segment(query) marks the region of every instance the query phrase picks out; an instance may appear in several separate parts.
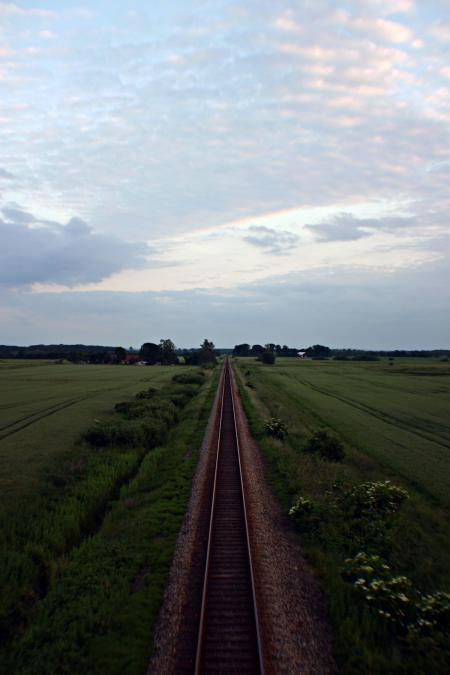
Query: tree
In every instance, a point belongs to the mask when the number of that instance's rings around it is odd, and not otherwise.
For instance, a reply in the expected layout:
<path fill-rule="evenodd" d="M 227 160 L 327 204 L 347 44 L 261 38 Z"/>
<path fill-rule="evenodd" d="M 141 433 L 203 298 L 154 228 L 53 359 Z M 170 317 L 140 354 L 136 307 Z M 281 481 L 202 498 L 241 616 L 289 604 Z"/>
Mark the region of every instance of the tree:
<path fill-rule="evenodd" d="M 158 362 L 162 362 L 162 351 L 160 346 L 154 343 L 147 342 L 142 345 L 139 352 L 140 357 L 149 364 L 153 365 Z"/>
<path fill-rule="evenodd" d="M 270 364 L 271 365 L 275 363 L 276 357 L 275 353 L 273 351 L 265 350 L 261 356 L 261 361 L 266 364 Z"/>
<path fill-rule="evenodd" d="M 120 363 L 124 361 L 127 355 L 127 354 L 126 350 L 122 347 L 117 347 L 115 350 L 115 354 L 117 362 Z"/>
<path fill-rule="evenodd" d="M 259 344 L 256 344 L 252 346 L 251 350 L 251 354 L 254 356 L 259 357 L 263 354 L 265 350 L 263 346 Z"/>
<path fill-rule="evenodd" d="M 165 365 L 169 365 L 178 363 L 178 358 L 175 352 L 175 345 L 171 339 L 160 339 L 160 346 L 162 357 L 162 363 Z"/>
<path fill-rule="evenodd" d="M 249 356 L 250 354 L 250 345 L 246 343 L 241 343 L 243 344 L 235 345 L 235 346 L 233 350 L 233 356 Z"/>
<path fill-rule="evenodd" d="M 205 339 L 202 344 L 201 347 L 202 350 L 214 350 L 215 346 L 213 342 L 206 339 Z"/>
<path fill-rule="evenodd" d="M 329 357 L 331 352 L 330 348 L 319 344 L 317 344 L 308 348 L 306 351 L 307 356 L 314 358 L 324 358 Z"/>
<path fill-rule="evenodd" d="M 198 363 L 205 366 L 210 365 L 216 365 L 217 361 L 216 356 L 214 352 L 214 343 L 205 339 L 202 344 L 200 350 L 198 357 Z"/>

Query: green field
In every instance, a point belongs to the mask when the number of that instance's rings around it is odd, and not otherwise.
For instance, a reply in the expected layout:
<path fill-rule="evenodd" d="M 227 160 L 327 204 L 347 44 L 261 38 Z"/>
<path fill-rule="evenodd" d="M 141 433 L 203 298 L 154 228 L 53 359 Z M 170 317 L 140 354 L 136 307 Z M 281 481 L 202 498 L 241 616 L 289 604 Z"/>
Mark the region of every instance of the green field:
<path fill-rule="evenodd" d="M 245 366 L 252 374 L 262 401 L 269 404 L 273 412 L 285 418 L 293 435 L 305 435 L 320 424 L 332 429 L 347 443 L 360 450 L 395 475 L 437 500 L 450 505 L 450 364 L 446 363 L 410 360 L 405 359 L 390 366 L 387 361 L 371 363 L 351 363 L 335 361 L 296 361 L 292 359 L 279 359 L 273 368 L 265 368 L 254 361 L 245 362 Z"/>
<path fill-rule="evenodd" d="M 0 361 L 0 503 L 4 509 L 7 504 L 14 505 L 14 499 L 35 489 L 42 469 L 60 455 L 74 448 L 83 429 L 88 427 L 95 418 L 110 412 L 115 403 L 150 385 L 157 388 L 170 381 L 176 369 L 172 366 L 149 367 L 57 364 L 45 361 Z"/>
<path fill-rule="evenodd" d="M 433 627 L 422 631 L 412 629 L 416 615 L 410 608 L 418 606 L 422 597 L 448 591 L 450 584 L 450 364 L 436 360 L 396 359 L 391 365 L 388 360 L 371 362 L 277 359 L 275 365 L 265 365 L 253 359 L 234 359 L 241 384 L 240 389 L 252 431 L 266 458 L 269 479 L 287 514 L 299 498 L 304 500 L 304 510 L 289 518 L 328 595 L 335 634 L 335 653 L 341 673 L 444 674 L 449 667 L 445 649 L 444 624 L 449 622 L 449 596 L 434 595 L 432 602 L 444 603 L 447 609 L 433 617 Z M 380 595 L 364 601 L 345 577 L 346 561 L 361 553 L 378 556 L 389 569 L 387 585 L 380 581 Z M 409 496 L 393 516 L 380 516 L 370 500 L 363 511 L 356 509 L 349 495 L 386 480 L 406 491 Z M 322 428 L 342 444 L 345 454 L 343 461 L 328 461 L 307 451 L 309 439 Z M 277 440 L 267 435 L 264 422 L 272 416 L 283 421 L 288 431 L 285 439 Z M 400 601 L 408 604 L 408 611 L 398 610 L 393 599 L 395 582 L 406 585 Z M 391 610 L 398 621 L 380 619 L 379 608 Z M 366 567 L 367 574 L 374 574 L 373 568 Z M 406 582 L 394 581 L 407 576 Z"/>
<path fill-rule="evenodd" d="M 217 384 L 218 373 L 185 366 L 173 367 L 94 366 L 12 361 L 0 363 L 1 436 L 0 583 L 0 671 L 24 674 L 73 673 L 145 673 L 152 648 L 152 632 L 161 603 L 177 537 L 189 496 L 199 450 Z"/>

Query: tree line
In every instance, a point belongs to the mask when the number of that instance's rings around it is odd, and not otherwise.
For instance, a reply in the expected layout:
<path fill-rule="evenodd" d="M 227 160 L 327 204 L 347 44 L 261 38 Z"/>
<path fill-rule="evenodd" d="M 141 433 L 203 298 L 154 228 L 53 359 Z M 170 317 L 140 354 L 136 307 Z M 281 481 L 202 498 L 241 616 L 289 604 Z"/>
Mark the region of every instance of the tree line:
<path fill-rule="evenodd" d="M 264 345 L 256 344 L 252 346 L 246 342 L 235 346 L 233 350 L 233 356 L 253 356 L 261 359 L 264 354 L 270 353 L 280 357 L 297 357 L 300 352 L 305 352 L 307 356 L 316 357 L 329 357 L 331 353 L 331 348 L 321 345 L 316 345 L 303 349 L 295 347 L 290 347 L 273 343 L 267 343 Z"/>
<path fill-rule="evenodd" d="M 251 357 L 252 356 L 261 359 L 264 354 L 270 353 L 277 357 L 297 357 L 299 353 L 304 353 L 306 357 L 319 359 L 328 358 L 334 358 L 340 360 L 352 359 L 355 360 L 371 360 L 383 357 L 392 358 L 400 357 L 419 358 L 423 358 L 432 357 L 437 358 L 450 356 L 450 350 L 445 349 L 427 350 L 369 350 L 350 348 L 339 349 L 317 344 L 303 348 L 283 346 L 274 343 L 258 344 L 241 343 L 234 346 L 233 351 L 233 356 Z"/>
<path fill-rule="evenodd" d="M 213 342 L 205 339 L 198 348 L 190 349 L 177 349 L 172 339 L 161 339 L 158 343 L 146 342 L 137 350 L 130 348 L 106 346 L 76 344 L 72 345 L 58 344 L 45 345 L 41 344 L 26 347 L 16 346 L 0 345 L 0 359 L 41 359 L 61 361 L 65 360 L 75 363 L 102 364 L 118 364 L 142 362 L 148 365 L 160 364 L 165 365 L 180 364 L 205 366 L 217 363 L 217 353 Z"/>

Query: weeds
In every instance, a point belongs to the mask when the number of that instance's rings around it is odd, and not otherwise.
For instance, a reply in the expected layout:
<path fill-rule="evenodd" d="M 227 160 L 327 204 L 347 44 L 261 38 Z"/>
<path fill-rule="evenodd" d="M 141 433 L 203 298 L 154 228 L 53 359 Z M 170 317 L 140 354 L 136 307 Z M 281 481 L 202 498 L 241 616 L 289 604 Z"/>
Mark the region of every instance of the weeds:
<path fill-rule="evenodd" d="M 335 437 L 331 435 L 325 430 L 320 430 L 311 436 L 311 437 L 306 444 L 305 448 L 305 452 L 316 454 L 322 458 L 331 461 L 342 461 L 345 455 L 342 443 Z"/>
<path fill-rule="evenodd" d="M 341 675 L 359 675 L 362 671 L 375 675 L 423 675 L 445 675 L 449 669 L 447 656 L 449 609 L 449 595 L 440 589 L 448 576 L 445 564 L 444 538 L 445 526 L 442 512 L 427 507 L 421 496 L 386 478 L 386 469 L 368 455 L 346 443 L 345 456 L 332 450 L 330 458 L 319 448 L 334 437 L 320 429 L 328 422 L 302 401 L 302 410 L 294 417 L 297 400 L 290 399 L 282 387 L 282 368 L 273 383 L 267 370 L 254 365 L 244 376 L 256 380 L 258 397 L 246 387 L 240 386 L 241 397 L 252 433 L 264 455 L 271 485 L 300 535 L 304 551 L 314 567 L 327 594 L 334 631 L 334 652 Z M 268 411 L 275 413 L 280 402 L 290 416 L 289 434 L 282 444 L 273 441 L 263 420 Z M 273 398 L 278 387 L 281 391 L 278 398 Z M 340 446 L 341 437 L 334 438 Z"/>
<path fill-rule="evenodd" d="M 115 501 L 96 534 L 83 542 L 67 556 L 47 596 L 35 608 L 32 625 L 13 644 L 4 663 L 5 672 L 39 675 L 50 673 L 78 672 L 138 675 L 146 671 L 151 652 L 152 632 L 163 596 L 177 536 L 188 500 L 197 459 L 197 452 L 186 458 L 186 446 L 199 448 L 217 384 L 217 376 L 213 375 L 207 390 L 203 388 L 199 396 L 192 400 L 181 414 L 180 423 L 169 433 L 165 447 L 157 448 L 147 454 L 134 478 L 122 487 L 119 498 Z"/>
<path fill-rule="evenodd" d="M 283 441 L 287 434 L 287 427 L 285 423 L 279 418 L 273 417 L 266 421 L 265 426 L 265 430 L 268 435 Z"/>
<path fill-rule="evenodd" d="M 97 420 L 80 441 L 76 458 L 69 456 L 48 469 L 42 480 L 40 489 L 34 497 L 18 505 L 16 512 L 5 514 L 0 521 L 0 578 L 3 591 L 0 597 L 0 638 L 5 642 L 27 625 L 35 604 L 48 593 L 63 571 L 67 554 L 98 529 L 111 501 L 117 498 L 121 487 L 136 473 L 143 459 L 149 451 L 162 443 L 179 418 L 181 410 L 199 390 L 201 379 L 196 383 L 183 384 L 177 381 L 159 391 L 148 389 L 133 400 L 120 403 L 110 416 Z"/>

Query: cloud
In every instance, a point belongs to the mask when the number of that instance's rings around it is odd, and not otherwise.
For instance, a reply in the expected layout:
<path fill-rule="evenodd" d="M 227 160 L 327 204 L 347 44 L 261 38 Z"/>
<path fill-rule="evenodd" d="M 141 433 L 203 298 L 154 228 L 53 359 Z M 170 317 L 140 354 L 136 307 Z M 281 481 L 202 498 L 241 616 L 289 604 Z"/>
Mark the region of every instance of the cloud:
<path fill-rule="evenodd" d="M 36 222 L 36 218 L 30 213 L 19 208 L 13 207 L 2 207 L 1 211 L 6 219 L 10 221 L 22 224 L 30 224 Z"/>
<path fill-rule="evenodd" d="M 233 293 L 190 291 L 164 293 L 163 303 L 160 293 L 78 292 L 56 294 L 16 293 L 7 295 L 0 293 L 2 336 L 6 344 L 25 344 L 45 342 L 139 345 L 146 341 L 155 341 L 168 334 L 178 346 L 196 346 L 207 336 L 220 346 L 232 346 L 240 342 L 263 343 L 271 341 L 302 347 L 317 343 L 338 347 L 393 348 L 448 348 L 450 341 L 450 315 L 449 296 L 441 290 L 448 286 L 448 269 L 443 260 L 408 270 L 386 271 L 383 275 L 353 267 L 324 268 L 241 286 Z"/>
<path fill-rule="evenodd" d="M 413 11 L 415 7 L 415 0 L 354 0 L 354 4 L 362 10 L 366 10 L 369 8 L 373 8 L 378 14 L 378 12 L 385 16 L 400 13 L 409 13 Z"/>
<path fill-rule="evenodd" d="M 242 237 L 245 241 L 257 247 L 262 248 L 265 252 L 277 255 L 289 254 L 299 241 L 298 235 L 285 230 L 279 230 L 265 226 L 251 225 L 247 231 L 253 233 Z"/>
<path fill-rule="evenodd" d="M 0 2 L 0 16 L 10 17 L 19 16 L 35 16 L 43 18 L 50 18 L 55 16 L 55 12 L 48 10 L 44 8 L 23 8 L 19 6 L 14 3 L 6 3 Z"/>
<path fill-rule="evenodd" d="M 314 234 L 319 241 L 327 242 L 336 241 L 350 241 L 359 239 L 370 236 L 377 232 L 384 231 L 393 231 L 403 228 L 412 227 L 417 224 L 416 219 L 411 217 L 387 217 L 382 219 L 372 218 L 355 218 L 352 214 L 346 213 L 341 213 L 334 217 L 330 222 L 307 225 L 304 227 Z"/>
<path fill-rule="evenodd" d="M 6 179 L 10 180 L 14 179 L 14 175 L 8 171 L 0 167 L 0 179 Z"/>
<path fill-rule="evenodd" d="M 0 219 L 0 239 L 2 243 L 0 251 L 0 285 L 8 287 L 19 287 L 42 283 L 72 286 L 83 283 L 97 282 L 121 270 L 139 268 L 152 263 L 146 263 L 146 257 L 153 251 L 145 244 L 127 242 L 101 234 L 96 234 L 81 218 L 73 218 L 65 225 L 47 221 L 41 221 L 30 213 L 17 208 L 5 207 L 1 210 L 5 220 Z"/>
<path fill-rule="evenodd" d="M 450 40 L 450 21 L 446 22 L 442 21 L 433 25 L 430 29 L 429 33 L 438 40 L 444 43 L 448 43 Z"/>
<path fill-rule="evenodd" d="M 340 12 L 341 21 L 346 27 L 363 33 L 364 34 L 392 43 L 409 43 L 413 41 L 413 33 L 408 27 L 400 23 L 375 17 L 351 17 L 344 12 Z"/>
<path fill-rule="evenodd" d="M 0 61 L 1 165 L 21 178 L 13 182 L 0 172 L 0 187 L 11 211 L 1 216 L 8 233 L 10 279 L 74 285 L 80 281 L 90 290 L 111 271 L 140 265 L 135 252 L 149 253 L 145 246 L 123 240 L 162 241 L 165 269 L 141 269 L 107 277 L 108 290 L 165 290 L 238 286 L 268 274 L 278 275 L 326 264 L 331 271 L 345 263 L 375 268 L 381 280 L 387 268 L 412 265 L 427 256 L 433 240 L 433 255 L 442 255 L 437 242 L 446 222 L 421 216 L 435 209 L 448 210 L 449 188 L 446 139 L 450 129 L 447 41 L 450 14 L 447 0 L 348 0 L 337 5 L 327 0 L 249 0 L 245 2 L 140 3 L 132 17 L 123 3 L 83 3 L 96 13 L 90 19 L 84 10 L 76 20 L 70 8 L 78 3 L 0 2 Z M 200 230 L 221 231 L 227 224 L 231 234 L 208 241 L 190 236 Z M 37 5 L 57 10 L 51 21 L 24 10 Z M 405 213 L 407 208 L 416 219 L 383 218 L 385 213 Z M 307 214 L 303 217 L 261 217 L 293 210 Z M 110 264 L 102 263 L 100 252 L 111 247 Z M 66 214 L 82 214 L 85 220 L 66 223 Z M 51 30 L 56 39 L 43 41 L 44 32 Z M 318 243 L 334 240 L 332 261 L 329 247 Z M 300 248 L 303 255 L 280 255 Z M 291 321 L 287 311 L 280 319 L 281 324 Z M 173 259 L 182 259 L 182 265 L 172 269 Z M 61 307 L 71 293 L 61 293 Z M 252 223 L 268 229 L 246 229 Z M 302 234 L 301 223 L 311 224 Z"/>

